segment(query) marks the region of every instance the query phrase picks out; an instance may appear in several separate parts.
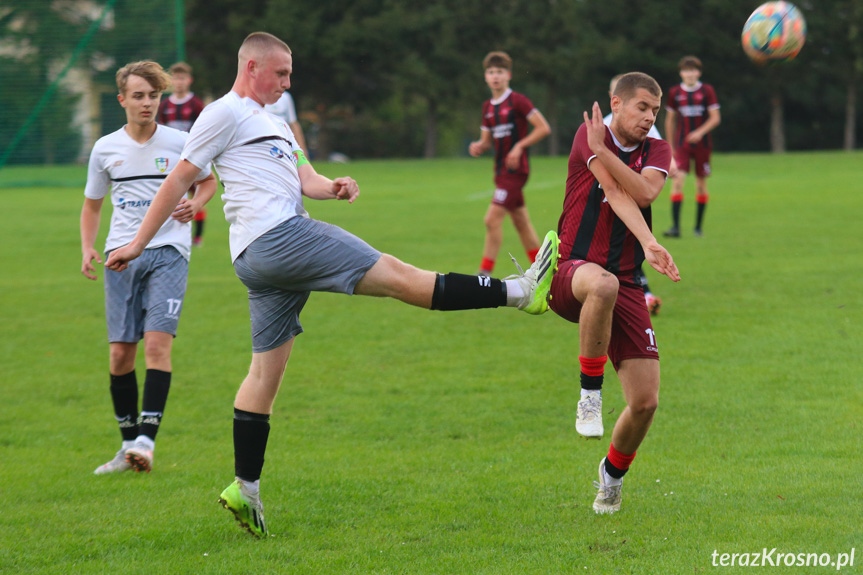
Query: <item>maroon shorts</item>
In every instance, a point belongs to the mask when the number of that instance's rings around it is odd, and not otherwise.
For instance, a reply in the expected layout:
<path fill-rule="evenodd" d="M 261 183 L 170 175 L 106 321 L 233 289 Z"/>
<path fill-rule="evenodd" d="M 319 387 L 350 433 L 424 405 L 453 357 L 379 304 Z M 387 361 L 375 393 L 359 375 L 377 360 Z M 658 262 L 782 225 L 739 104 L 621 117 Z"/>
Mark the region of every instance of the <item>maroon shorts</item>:
<path fill-rule="evenodd" d="M 695 161 L 695 175 L 701 178 L 705 178 L 710 175 L 710 148 L 702 148 L 694 149 L 687 146 L 680 146 L 674 150 L 674 161 L 677 162 L 677 169 L 685 174 L 689 174 L 689 162 Z"/>
<path fill-rule="evenodd" d="M 645 301 L 643 289 L 631 283 L 621 281 L 613 314 L 611 338 L 609 344 L 608 355 L 615 369 L 619 368 L 620 362 L 626 359 L 641 358 L 659 359 L 657 342 Z M 581 260 L 567 260 L 559 263 L 559 268 L 552 279 L 550 308 L 561 317 L 574 323 L 579 322 L 582 305 L 572 293 L 572 278 L 576 269 L 588 262 Z"/>
<path fill-rule="evenodd" d="M 523 190 L 528 178 L 528 174 L 500 174 L 493 179 L 496 187 L 493 198 L 492 203 L 502 206 L 508 211 L 512 211 L 525 205 Z"/>

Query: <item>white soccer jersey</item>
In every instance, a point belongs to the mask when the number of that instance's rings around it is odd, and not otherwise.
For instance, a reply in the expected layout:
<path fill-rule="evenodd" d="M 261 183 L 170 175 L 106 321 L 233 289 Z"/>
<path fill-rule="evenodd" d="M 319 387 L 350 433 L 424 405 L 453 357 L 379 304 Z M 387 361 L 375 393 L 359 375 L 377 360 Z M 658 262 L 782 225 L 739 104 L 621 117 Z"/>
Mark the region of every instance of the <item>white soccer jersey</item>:
<path fill-rule="evenodd" d="M 267 111 L 280 117 L 290 124 L 298 120 L 294 101 L 290 93 L 286 91 L 276 103 L 271 105 L 266 105 L 265 108 Z"/>
<path fill-rule="evenodd" d="M 663 139 L 660 134 L 658 130 L 654 124 L 649 131 L 648 137 L 658 139 Z M 610 126 L 614 114 L 609 114 L 604 117 L 603 121 L 606 126 Z"/>
<path fill-rule="evenodd" d="M 105 250 L 109 251 L 130 243 L 134 238 L 162 182 L 177 164 L 188 134 L 178 130 L 157 124 L 155 133 L 145 144 L 139 144 L 128 135 L 124 127 L 99 139 L 94 146 L 90 156 L 85 197 L 95 200 L 104 198 L 110 191 L 113 210 Z M 147 249 L 170 245 L 175 247 L 188 261 L 191 250 L 191 225 L 168 218 L 147 246 Z M 206 163 L 197 180 L 202 180 L 210 174 L 210 165 Z"/>
<path fill-rule="evenodd" d="M 303 205 L 300 181 L 296 165 L 299 148 L 290 129 L 283 120 L 265 111 L 263 107 L 250 98 L 242 98 L 233 91 L 206 107 L 192 129 L 181 157 L 199 168 L 212 162 L 225 189 L 222 199 L 225 203 L 224 212 L 230 227 L 230 249 L 232 261 L 236 259 L 250 243 L 284 221 L 297 216 L 309 217 Z"/>

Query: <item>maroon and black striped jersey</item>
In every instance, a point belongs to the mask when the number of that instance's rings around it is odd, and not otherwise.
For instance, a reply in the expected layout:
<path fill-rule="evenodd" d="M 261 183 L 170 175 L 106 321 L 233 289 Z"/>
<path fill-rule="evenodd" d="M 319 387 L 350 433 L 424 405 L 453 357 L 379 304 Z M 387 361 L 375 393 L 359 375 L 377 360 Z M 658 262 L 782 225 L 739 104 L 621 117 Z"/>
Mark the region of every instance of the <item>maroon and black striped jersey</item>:
<path fill-rule="evenodd" d="M 190 93 L 181 100 L 175 100 L 172 95 L 162 100 L 160 104 L 157 120 L 158 123 L 183 131 L 188 132 L 203 110 L 204 106 L 202 101 L 192 93 Z"/>
<path fill-rule="evenodd" d="M 535 109 L 531 101 L 522 94 L 508 90 L 500 98 L 484 102 L 482 110 L 483 115 L 481 129 L 491 131 L 495 152 L 495 174 L 529 174 L 528 149 L 524 150 L 519 168 L 515 170 L 508 170 L 505 165 L 505 158 L 516 143 L 527 135 L 529 123 L 527 118 Z"/>
<path fill-rule="evenodd" d="M 586 125 L 582 124 L 575 136 L 568 166 L 568 174 L 563 209 L 558 226 L 561 259 L 577 259 L 592 262 L 619 276 L 631 276 L 644 260 L 643 249 L 636 238 L 616 215 L 607 201 L 604 192 L 589 167 L 589 162 L 595 160 L 595 155 L 588 146 Z M 671 160 L 671 148 L 666 141 L 649 137 L 636 147 L 622 148 L 607 126 L 605 145 L 634 171 L 640 173 L 645 169 L 657 169 L 667 174 Z M 652 226 L 651 207 L 640 209 L 648 227 Z"/>
<path fill-rule="evenodd" d="M 696 144 L 690 144 L 685 141 L 687 135 L 701 126 L 707 119 L 709 110 L 720 108 L 713 86 L 699 82 L 694 88 L 688 88 L 683 84 L 672 87 L 667 94 L 666 109 L 678 113 L 678 119 L 674 136 L 675 147 L 681 147 L 686 146 L 692 149 L 712 149 L 712 138 L 710 132 Z"/>

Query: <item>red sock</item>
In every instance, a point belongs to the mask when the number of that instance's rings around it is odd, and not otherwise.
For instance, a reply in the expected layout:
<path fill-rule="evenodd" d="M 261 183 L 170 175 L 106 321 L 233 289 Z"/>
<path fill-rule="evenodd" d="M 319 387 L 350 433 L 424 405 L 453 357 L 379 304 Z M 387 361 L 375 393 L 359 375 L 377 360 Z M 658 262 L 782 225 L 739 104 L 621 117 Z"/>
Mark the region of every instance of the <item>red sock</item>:
<path fill-rule="evenodd" d="M 537 255 L 539 251 L 539 247 L 535 249 L 527 251 L 527 255 L 531 263 L 534 263 Z"/>
<path fill-rule="evenodd" d="M 481 264 L 480 269 L 482 271 L 492 272 L 495 264 L 495 260 L 483 257 Z"/>
<path fill-rule="evenodd" d="M 636 455 L 636 451 L 630 455 L 624 454 L 618 451 L 611 443 L 609 449 L 607 456 L 608 462 L 618 469 L 625 472 L 630 466 Z"/>
<path fill-rule="evenodd" d="M 684 197 L 683 193 L 677 193 L 672 193 L 670 197 L 672 203 L 676 203 L 684 201 Z"/>
<path fill-rule="evenodd" d="M 709 199 L 709 194 L 705 193 L 706 194 L 698 194 L 696 195 L 696 199 L 697 203 L 702 204 L 707 204 Z"/>
<path fill-rule="evenodd" d="M 594 358 L 579 356 L 579 360 L 581 367 L 581 372 L 589 376 L 602 376 L 604 373 L 604 367 L 607 361 L 607 355 Z"/>

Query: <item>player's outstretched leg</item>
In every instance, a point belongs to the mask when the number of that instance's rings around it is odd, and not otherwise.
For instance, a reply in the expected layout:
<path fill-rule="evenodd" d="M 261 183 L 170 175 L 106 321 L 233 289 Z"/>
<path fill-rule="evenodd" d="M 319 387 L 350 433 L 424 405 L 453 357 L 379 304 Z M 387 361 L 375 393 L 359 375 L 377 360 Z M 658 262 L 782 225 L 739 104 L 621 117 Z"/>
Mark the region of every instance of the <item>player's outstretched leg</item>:
<path fill-rule="evenodd" d="M 600 462 L 598 471 L 599 477 L 599 481 L 594 481 L 594 486 L 598 491 L 595 500 L 593 504 L 593 508 L 596 514 L 610 514 L 620 510 L 621 500 L 622 478 L 618 479 L 613 478 L 606 472 L 605 467 L 606 460 L 604 457 Z"/>
<path fill-rule="evenodd" d="M 251 493 L 246 483 L 238 478 L 220 494 L 219 502 L 226 509 L 232 512 L 241 527 L 258 537 L 266 537 L 267 531 L 263 514 L 263 506 L 258 493 Z"/>
<path fill-rule="evenodd" d="M 113 459 L 98 467 L 93 473 L 97 475 L 123 472 L 131 469 L 131 465 L 126 460 L 126 448 L 121 448 L 115 455 Z"/>
<path fill-rule="evenodd" d="M 514 257 L 513 261 L 521 273 L 517 276 L 511 276 L 505 279 L 517 279 L 524 293 L 523 297 L 516 307 L 521 310 L 534 315 L 540 315 L 548 310 L 549 293 L 553 276 L 557 269 L 560 241 L 555 231 L 549 231 L 546 235 L 534 262 L 528 270 L 524 273 Z"/>

